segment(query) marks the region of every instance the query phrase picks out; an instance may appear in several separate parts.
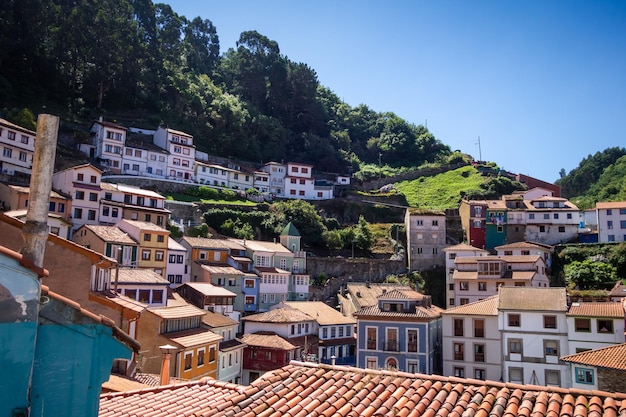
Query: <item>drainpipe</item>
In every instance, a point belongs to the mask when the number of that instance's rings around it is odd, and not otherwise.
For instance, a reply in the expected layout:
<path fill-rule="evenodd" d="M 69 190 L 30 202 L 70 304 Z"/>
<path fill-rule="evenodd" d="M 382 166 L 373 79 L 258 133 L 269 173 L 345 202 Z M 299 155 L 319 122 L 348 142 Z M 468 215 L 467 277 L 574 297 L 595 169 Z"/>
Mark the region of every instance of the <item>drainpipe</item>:
<path fill-rule="evenodd" d="M 43 267 L 43 262 L 48 232 L 47 222 L 49 209 L 49 201 L 52 184 L 52 175 L 54 171 L 54 165 L 59 121 L 59 117 L 41 113 L 38 117 L 30 187 L 29 205 L 26 216 L 26 222 L 22 229 L 23 243 L 20 253 L 25 257 L 33 261 L 36 266 Z"/>

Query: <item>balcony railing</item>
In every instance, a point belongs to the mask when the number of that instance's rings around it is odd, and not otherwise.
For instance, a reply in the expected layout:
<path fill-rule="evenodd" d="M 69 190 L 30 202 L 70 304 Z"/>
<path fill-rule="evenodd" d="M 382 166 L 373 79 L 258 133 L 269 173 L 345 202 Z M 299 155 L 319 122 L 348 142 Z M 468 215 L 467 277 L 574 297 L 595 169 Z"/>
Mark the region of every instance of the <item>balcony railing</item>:
<path fill-rule="evenodd" d="M 386 341 L 383 343 L 383 347 L 384 351 L 388 351 L 397 352 L 399 351 L 399 343 L 396 341 Z"/>

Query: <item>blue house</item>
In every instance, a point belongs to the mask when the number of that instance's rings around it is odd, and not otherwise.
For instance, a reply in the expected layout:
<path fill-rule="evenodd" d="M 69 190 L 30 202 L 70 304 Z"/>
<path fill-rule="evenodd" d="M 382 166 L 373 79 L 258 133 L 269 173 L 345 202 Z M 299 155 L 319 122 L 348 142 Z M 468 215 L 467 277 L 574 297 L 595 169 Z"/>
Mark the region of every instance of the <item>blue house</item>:
<path fill-rule="evenodd" d="M 400 371 L 429 374 L 441 372 L 441 347 L 442 327 L 441 308 L 433 305 L 430 297 L 411 290 L 392 290 L 379 296 L 376 305 L 364 308 L 354 313 L 357 320 L 357 367 L 375 369 L 394 369 Z"/>
<path fill-rule="evenodd" d="M 108 380 L 114 358 L 130 359 L 133 351 L 139 351 L 138 343 L 124 333 L 108 318 L 96 315 L 82 308 L 76 303 L 53 292 L 40 284 L 40 280 L 48 275 L 48 271 L 35 266 L 20 254 L 0 246 L 0 352 L 0 368 L 3 376 L 0 380 L 0 416 L 60 416 L 64 415 L 97 416 L 102 383 Z"/>

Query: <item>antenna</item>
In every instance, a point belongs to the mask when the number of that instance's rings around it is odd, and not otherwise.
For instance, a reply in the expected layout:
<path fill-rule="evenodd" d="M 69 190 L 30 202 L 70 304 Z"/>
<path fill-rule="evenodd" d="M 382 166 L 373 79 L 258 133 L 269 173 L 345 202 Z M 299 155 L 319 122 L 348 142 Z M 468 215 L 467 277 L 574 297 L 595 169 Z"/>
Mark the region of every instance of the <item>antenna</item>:
<path fill-rule="evenodd" d="M 481 147 L 480 136 L 478 136 L 478 139 L 477 144 L 479 148 L 479 160 L 482 161 L 482 156 Z"/>

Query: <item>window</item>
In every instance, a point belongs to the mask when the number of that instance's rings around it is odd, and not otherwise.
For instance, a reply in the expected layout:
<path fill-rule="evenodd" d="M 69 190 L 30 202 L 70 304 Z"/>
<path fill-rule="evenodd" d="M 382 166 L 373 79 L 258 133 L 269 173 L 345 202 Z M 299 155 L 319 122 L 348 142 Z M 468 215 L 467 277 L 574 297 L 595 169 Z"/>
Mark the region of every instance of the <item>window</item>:
<path fill-rule="evenodd" d="M 90 193 L 89 196 L 89 201 L 96 202 L 98 198 L 98 194 L 96 193 Z"/>
<path fill-rule="evenodd" d="M 432 222 L 432 226 L 438 226 L 438 220 L 433 220 Z"/>
<path fill-rule="evenodd" d="M 367 349 L 370 350 L 376 350 L 377 348 L 377 333 L 376 328 L 370 327 L 368 327 L 366 331 L 367 337 Z M 324 335 L 323 338 L 326 338 L 326 335 Z M 324 328 L 325 332 L 326 328 Z"/>
<path fill-rule="evenodd" d="M 508 340 L 509 354 L 521 354 L 522 352 L 522 343 L 521 339 L 510 339 Z"/>
<path fill-rule="evenodd" d="M 88 210 L 88 220 L 94 221 L 95 219 L 96 221 L 96 211 L 94 210 Z"/>
<path fill-rule="evenodd" d="M 613 229 L 613 222 L 614 221 L 611 220 L 607 221 L 607 229 Z"/>
<path fill-rule="evenodd" d="M 366 368 L 369 369 L 377 369 L 377 358 L 373 357 L 367 357 L 366 360 Z"/>
<path fill-rule="evenodd" d="M 559 226 L 558 228 L 558 232 L 560 233 L 564 233 L 565 231 L 565 226 Z"/>
<path fill-rule="evenodd" d="M 6 157 L 10 158 L 12 155 L 12 150 L 10 148 L 6 148 L 6 146 L 3 150 L 3 156 Z"/>
<path fill-rule="evenodd" d="M 460 298 L 460 305 L 470 304 L 469 303 L 469 298 Z"/>
<path fill-rule="evenodd" d="M 598 319 L 597 322 L 597 331 L 601 333 L 613 333 L 613 322 L 612 320 L 608 320 Z"/>
<path fill-rule="evenodd" d="M 21 138 L 21 143 L 26 144 L 28 144 L 29 140 L 29 137 L 24 135 L 22 135 Z"/>
<path fill-rule="evenodd" d="M 575 331 L 578 332 L 590 332 L 591 328 L 590 319 L 579 318 L 575 318 Z"/>
<path fill-rule="evenodd" d="M 58 203 L 58 211 L 59 213 L 63 213 L 65 210 L 65 203 Z"/>
<path fill-rule="evenodd" d="M 545 233 L 545 226 L 539 226 L 539 232 L 544 233 Z"/>
<path fill-rule="evenodd" d="M 144 234 L 144 238 L 143 240 L 147 242 L 151 240 L 151 234 L 147 233 Z"/>
<path fill-rule="evenodd" d="M 544 213 L 543 218 L 545 219 L 549 219 L 549 213 Z"/>
<path fill-rule="evenodd" d="M 197 362 L 197 366 L 203 366 L 205 362 L 205 349 L 203 348 L 198 350 Z"/>
<path fill-rule="evenodd" d="M 164 251 L 155 251 L 155 261 L 163 261 L 164 257 Z"/>
<path fill-rule="evenodd" d="M 94 184 L 97 182 L 97 177 L 94 175 L 93 174 L 90 178 L 90 182 Z"/>
<path fill-rule="evenodd" d="M 523 383 L 523 369 L 521 368 L 515 368 L 511 367 L 510 369 L 509 367 L 509 382 L 522 383 Z"/>
<path fill-rule="evenodd" d="M 478 282 L 478 290 L 481 291 L 487 291 L 487 283 L 485 282 Z"/>
<path fill-rule="evenodd" d="M 11 131 L 7 131 L 7 138 L 10 140 L 15 140 L 16 134 L 16 133 Z"/>
<path fill-rule="evenodd" d="M 509 315 L 508 313 L 508 325 L 511 327 L 520 327 L 520 315 L 518 314 L 514 314 L 510 313 Z"/>
<path fill-rule="evenodd" d="M 215 346 L 211 346 L 209 349 L 209 363 L 215 362 L 216 358 L 216 350 Z"/>
<path fill-rule="evenodd" d="M 546 370 L 545 373 L 545 381 L 546 385 L 555 386 L 560 387 L 560 372 L 557 370 Z"/>
<path fill-rule="evenodd" d="M 149 303 L 150 301 L 150 290 L 139 290 L 139 297 L 138 301 L 142 302 L 143 303 Z"/>
<path fill-rule="evenodd" d="M 544 342 L 545 354 L 547 356 L 558 356 L 558 341 L 552 340 L 545 340 Z"/>
<path fill-rule="evenodd" d="M 474 347 L 474 362 L 485 362 L 485 345 L 483 344 L 475 344 Z"/>
<path fill-rule="evenodd" d="M 54 212 L 56 208 L 56 203 L 52 201 L 50 201 L 49 206 L 49 210 L 50 212 Z"/>
<path fill-rule="evenodd" d="M 475 319 L 474 322 L 474 337 L 479 338 L 484 338 L 485 336 L 485 329 L 484 331 L 485 326 L 484 319 Z"/>
<path fill-rule="evenodd" d="M 19 160 L 23 162 L 25 162 L 27 158 L 27 156 L 25 152 L 20 152 L 19 156 Z"/>
<path fill-rule="evenodd" d="M 556 316 L 550 315 L 545 315 L 544 317 L 543 315 L 544 328 L 549 329 L 556 329 Z"/>
<path fill-rule="evenodd" d="M 142 260 L 150 260 L 151 256 L 151 251 L 149 250 L 142 250 Z"/>
<path fill-rule="evenodd" d="M 485 380 L 486 378 L 486 371 L 483 369 L 475 369 L 474 372 L 474 378 L 480 380 Z"/>
<path fill-rule="evenodd" d="M 593 369 L 585 368 L 580 368 L 576 367 L 575 369 L 576 375 L 576 381 L 577 383 L 588 384 L 594 384 L 594 371 Z"/>
<path fill-rule="evenodd" d="M 615 235 L 611 234 L 609 236 L 608 234 L 608 239 L 606 239 L 610 242 L 614 242 L 615 240 Z"/>
<path fill-rule="evenodd" d="M 73 217 L 76 219 L 81 219 L 82 217 L 82 209 L 80 208 L 74 208 L 74 213 Z"/>
<path fill-rule="evenodd" d="M 454 336 L 460 337 L 464 336 L 464 320 L 460 318 L 458 319 L 454 319 Z"/>
<path fill-rule="evenodd" d="M 75 194 L 75 199 L 80 200 L 84 200 L 84 192 L 82 191 L 76 191 Z"/>
<path fill-rule="evenodd" d="M 184 370 L 190 370 L 192 367 L 192 353 L 190 352 L 185 352 L 184 361 Z"/>
<path fill-rule="evenodd" d="M 460 378 L 465 378 L 465 368 L 461 367 L 454 367 L 454 376 Z"/>
<path fill-rule="evenodd" d="M 160 243 L 164 242 L 164 235 L 157 235 L 157 242 L 161 242 Z"/>
<path fill-rule="evenodd" d="M 464 359 L 464 344 L 462 343 L 454 343 L 453 345 L 454 359 L 455 360 L 463 361 Z"/>
<path fill-rule="evenodd" d="M 465 291 L 469 290 L 469 282 L 465 281 L 461 281 L 459 284 L 459 287 L 461 291 Z"/>
<path fill-rule="evenodd" d="M 626 229 L 626 220 L 621 220 L 620 223 L 620 228 L 622 229 Z"/>

